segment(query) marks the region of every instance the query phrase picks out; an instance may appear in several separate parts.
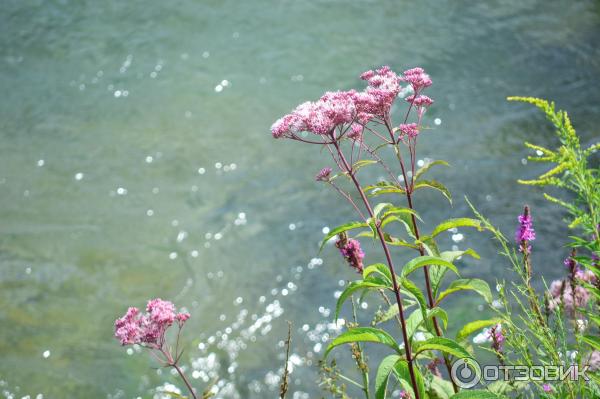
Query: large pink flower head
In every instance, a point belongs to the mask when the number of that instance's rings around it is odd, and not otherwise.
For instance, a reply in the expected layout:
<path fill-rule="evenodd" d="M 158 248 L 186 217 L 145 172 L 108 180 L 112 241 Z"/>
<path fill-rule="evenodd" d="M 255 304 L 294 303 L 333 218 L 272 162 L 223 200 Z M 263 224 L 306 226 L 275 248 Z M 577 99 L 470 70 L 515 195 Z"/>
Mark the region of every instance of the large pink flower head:
<path fill-rule="evenodd" d="M 362 114 L 370 114 L 376 116 L 383 117 L 388 114 L 391 107 L 394 101 L 401 89 L 400 81 L 400 77 L 387 66 L 383 67 L 374 71 L 370 70 L 365 72 L 361 75 L 361 79 L 367 81 L 368 85 L 364 92 L 358 95 L 356 99 L 358 112 Z"/>
<path fill-rule="evenodd" d="M 158 298 L 149 301 L 146 308 L 147 313 L 141 314 L 138 308 L 130 307 L 124 316 L 115 321 L 115 337 L 118 338 L 122 345 L 139 344 L 144 344 L 156 346 L 160 346 L 164 340 L 164 336 L 168 328 L 176 321 L 181 328 L 189 317 L 189 313 L 177 313 L 173 303 Z"/>
<path fill-rule="evenodd" d="M 291 137 L 300 132 L 305 131 L 320 135 L 326 135 L 331 133 L 333 129 L 340 125 L 352 123 L 356 117 L 356 107 L 354 101 L 356 91 L 347 91 L 327 92 L 318 100 L 314 102 L 306 102 L 298 106 L 295 110 L 276 121 L 271 127 L 271 131 L 274 138 Z"/>
<path fill-rule="evenodd" d="M 421 68 L 417 67 L 404 71 L 401 80 L 410 83 L 413 89 L 416 93 L 427 87 L 431 86 L 432 81 L 427 73 Z"/>

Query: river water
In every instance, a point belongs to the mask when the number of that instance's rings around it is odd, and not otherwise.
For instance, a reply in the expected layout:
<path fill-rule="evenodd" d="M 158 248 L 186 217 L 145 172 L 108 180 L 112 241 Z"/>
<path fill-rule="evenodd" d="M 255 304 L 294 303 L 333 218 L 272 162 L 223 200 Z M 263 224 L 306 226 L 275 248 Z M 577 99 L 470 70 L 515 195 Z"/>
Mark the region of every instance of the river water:
<path fill-rule="evenodd" d="M 0 360 L 0 389 L 7 395 L 52 398 L 151 398 L 157 385 L 179 382 L 164 370 L 156 370 L 146 353 L 120 347 L 112 337 L 113 321 L 130 306 L 141 306 L 151 297 L 170 299 L 193 313 L 184 333 L 186 347 L 183 362 L 198 389 L 218 376 L 219 398 L 276 398 L 288 319 L 293 322 L 291 398 L 317 397 L 316 365 L 334 328 L 331 311 L 342 283 L 354 277 L 331 246 L 317 253 L 323 230 L 354 218 L 334 193 L 313 181 L 314 174 L 330 160 L 314 147 L 270 139 L 270 123 L 303 101 L 316 98 L 326 90 L 362 88 L 359 73 L 386 63 L 398 72 L 413 66 L 424 66 L 435 82 L 429 93 L 436 101 L 426 118 L 440 122 L 420 140 L 420 157 L 447 159 L 454 167 L 433 173 L 456 195 L 452 208 L 432 194 L 417 198 L 417 208 L 430 226 L 448 217 L 469 215 L 462 196 L 466 195 L 511 237 L 523 203 L 532 205 L 538 236 L 533 257 L 538 271 L 548 279 L 561 275 L 565 241 L 560 212 L 543 201 L 540 190 L 517 186 L 514 180 L 541 172 L 540 165 L 525 165 L 524 139 L 550 146 L 557 144 L 543 118 L 529 106 L 505 102 L 507 95 L 533 95 L 555 100 L 559 107 L 568 109 L 585 144 L 599 136 L 600 7 L 597 1 L 492 1 L 488 2 L 298 1 L 4 1 L 0 8 Z M 464 229 L 459 243 L 444 235 L 442 244 L 476 248 L 484 259 L 461 266 L 464 275 L 486 278 L 493 286 L 497 278 L 511 278 L 489 238 Z M 453 317 L 472 319 L 480 301 L 467 295 L 454 301 Z M 374 301 L 358 315 L 362 318 L 378 304 Z M 365 242 L 368 260 L 376 247 Z M 397 251 L 398 260 L 407 259 L 408 253 Z M 342 365 L 351 367 L 346 355 L 341 355 Z"/>

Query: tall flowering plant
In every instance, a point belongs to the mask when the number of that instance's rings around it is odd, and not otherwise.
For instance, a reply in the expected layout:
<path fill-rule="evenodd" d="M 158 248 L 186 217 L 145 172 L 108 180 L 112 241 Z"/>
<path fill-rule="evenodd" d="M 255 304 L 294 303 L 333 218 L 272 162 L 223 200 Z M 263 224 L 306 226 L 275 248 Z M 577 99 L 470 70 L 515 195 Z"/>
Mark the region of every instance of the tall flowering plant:
<path fill-rule="evenodd" d="M 400 76 L 387 67 L 362 73 L 361 77 L 366 83 L 365 90 L 328 92 L 316 101 L 304 103 L 272 124 L 271 133 L 275 139 L 286 139 L 323 148 L 331 156 L 332 164 L 319 171 L 314 179 L 332 187 L 353 209 L 357 219 L 334 228 L 325 236 L 321 248 L 333 239 L 342 257 L 360 275 L 358 279 L 349 283 L 338 299 L 335 315 L 337 319 L 343 305 L 357 293 L 376 293 L 389 308 L 368 327 L 349 322 L 349 328 L 333 339 L 326 351 L 325 358 L 336 347 L 349 343 L 363 379 L 359 385 L 367 398 L 381 399 L 388 396 L 388 383 L 392 377 L 401 384 L 403 397 L 422 399 L 429 396 L 448 397 L 448 391 L 460 396 L 458 386 L 442 379 L 437 364 L 444 364 L 449 373 L 453 359 L 475 360 L 464 344 L 464 338 L 477 329 L 496 324 L 497 320 L 480 321 L 464 327 L 456 340 L 445 336 L 449 317 L 441 305 L 446 298 L 456 292 L 470 290 L 491 301 L 491 291 L 484 281 L 476 279 L 461 279 L 456 263 L 461 256 L 479 257 L 473 249 L 441 251 L 435 239 L 442 232 L 459 227 L 480 227 L 480 221 L 468 217 L 441 221 L 433 230 L 425 232 L 416 208 L 416 195 L 423 190 L 435 190 L 451 201 L 451 194 L 440 182 L 425 178 L 427 171 L 437 165 L 449 165 L 444 161 L 429 161 L 422 165 L 417 162 L 417 145 L 420 135 L 426 131 L 424 116 L 434 101 L 424 93 L 433 82 L 422 68 L 409 69 Z M 369 373 L 361 345 L 366 342 L 377 343 L 388 347 L 393 352 L 378 365 L 374 385 L 370 384 Z M 386 263 L 368 264 L 360 242 L 365 237 L 378 242 Z M 388 179 L 376 182 L 365 182 L 361 171 L 367 167 L 379 167 Z M 416 256 L 400 267 L 394 260 L 394 252 L 397 248 L 412 251 Z M 407 108 L 400 123 L 393 121 L 391 109 L 394 103 L 404 100 Z M 395 318 L 399 327 L 400 342 L 396 340 L 394 332 L 381 328 L 381 323 Z M 395 159 L 392 165 L 385 161 L 384 151 L 391 151 Z M 425 289 L 421 290 L 414 279 L 421 271 Z M 392 230 L 392 225 L 400 225 L 405 233 L 398 237 Z M 447 283 L 448 272 L 458 277 Z M 405 98 L 398 101 L 401 92 Z"/>
<path fill-rule="evenodd" d="M 534 290 L 532 281 L 541 279 L 533 274 L 532 256 L 535 250 L 533 243 L 536 237 L 533 226 L 533 219 L 528 206 L 518 218 L 518 224 L 514 245 L 488 221 L 475 211 L 485 228 L 492 232 L 502 247 L 502 254 L 508 258 L 520 279 L 507 288 L 504 283 L 498 285 L 503 306 L 496 310 L 504 321 L 502 340 L 506 349 L 493 347 L 502 364 L 534 366 L 538 365 L 577 366 L 579 371 L 551 381 L 531 380 L 524 385 L 513 380 L 496 385 L 496 389 L 507 392 L 532 385 L 528 391 L 521 391 L 521 397 L 561 398 L 600 397 L 600 316 L 600 263 L 600 170 L 593 166 L 593 157 L 600 147 L 600 143 L 583 148 L 566 112 L 556 110 L 553 103 L 534 98 L 512 97 L 508 100 L 527 102 L 540 108 L 554 127 L 561 146 L 553 150 L 529 143 L 524 144 L 536 154 L 529 157 L 529 161 L 552 164 L 549 170 L 533 180 L 519 180 L 523 184 L 542 187 L 551 186 L 571 192 L 571 200 L 562 200 L 548 194 L 543 194 L 546 199 L 561 206 L 567 211 L 565 220 L 572 231 L 571 240 L 564 263 L 564 277 L 551 283 L 545 294 L 541 295 Z M 518 309 L 513 310 L 515 302 Z"/>

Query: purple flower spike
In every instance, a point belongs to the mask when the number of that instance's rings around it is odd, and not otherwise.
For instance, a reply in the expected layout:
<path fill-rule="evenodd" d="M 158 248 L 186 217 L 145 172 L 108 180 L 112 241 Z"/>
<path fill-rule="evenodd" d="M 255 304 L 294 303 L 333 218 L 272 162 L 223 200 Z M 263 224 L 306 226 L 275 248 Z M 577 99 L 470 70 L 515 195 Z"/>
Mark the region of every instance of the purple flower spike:
<path fill-rule="evenodd" d="M 519 244 L 519 250 L 524 253 L 530 253 L 531 249 L 529 242 L 536 239 L 535 232 L 533 228 L 532 219 L 529 207 L 525 205 L 523 214 L 518 216 L 519 226 L 516 232 L 515 237 L 517 244 Z"/>

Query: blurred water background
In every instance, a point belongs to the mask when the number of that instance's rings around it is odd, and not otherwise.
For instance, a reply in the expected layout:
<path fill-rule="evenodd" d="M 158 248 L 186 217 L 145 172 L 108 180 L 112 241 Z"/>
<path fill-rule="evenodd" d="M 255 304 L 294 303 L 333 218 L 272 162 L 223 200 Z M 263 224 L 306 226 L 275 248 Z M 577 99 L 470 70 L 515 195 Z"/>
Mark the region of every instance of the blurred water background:
<path fill-rule="evenodd" d="M 291 399 L 318 397 L 316 365 L 335 326 L 331 324 L 336 292 L 353 274 L 331 246 L 319 255 L 317 245 L 325 230 L 355 217 L 333 192 L 313 181 L 314 174 L 331 161 L 314 147 L 270 139 L 269 128 L 273 121 L 306 99 L 315 99 L 326 90 L 362 88 L 359 73 L 386 63 L 398 72 L 413 66 L 424 66 L 435 82 L 428 94 L 436 100 L 426 119 L 436 129 L 422 136 L 419 158 L 448 159 L 454 167 L 433 173 L 456 194 L 453 208 L 434 195 L 421 194 L 416 205 L 429 227 L 446 217 L 469 215 L 463 193 L 511 237 L 523 203 L 532 205 L 538 235 L 534 256 L 537 271 L 549 279 L 561 275 L 565 229 L 558 210 L 541 199 L 541 190 L 517 186 L 514 180 L 541 172 L 538 165 L 526 164 L 523 140 L 549 145 L 557 144 L 543 118 L 529 106 L 506 103 L 507 95 L 535 95 L 555 100 L 559 107 L 568 109 L 585 144 L 599 137 L 600 5 L 597 1 L 332 1 L 29 1 L 4 0 L 0 6 L 0 324 L 0 393 L 14 398 L 121 398 L 152 397 L 164 382 L 179 384 L 176 378 L 152 367 L 148 354 L 120 347 L 113 337 L 113 321 L 131 305 L 142 306 L 149 297 L 169 299 L 193 313 L 184 335 L 187 345 L 183 361 L 198 389 L 216 377 L 219 398 L 276 398 L 288 319 L 293 322 Z M 489 237 L 465 230 L 442 238 L 444 245 L 476 248 L 483 260 L 462 262 L 463 275 L 488 279 L 511 278 Z M 480 299 L 467 295 L 457 298 L 451 314 L 463 320 L 485 314 Z M 369 262 L 376 247 L 365 242 Z M 399 262 L 410 254 L 397 251 Z M 367 300 L 368 312 L 378 305 Z"/>

